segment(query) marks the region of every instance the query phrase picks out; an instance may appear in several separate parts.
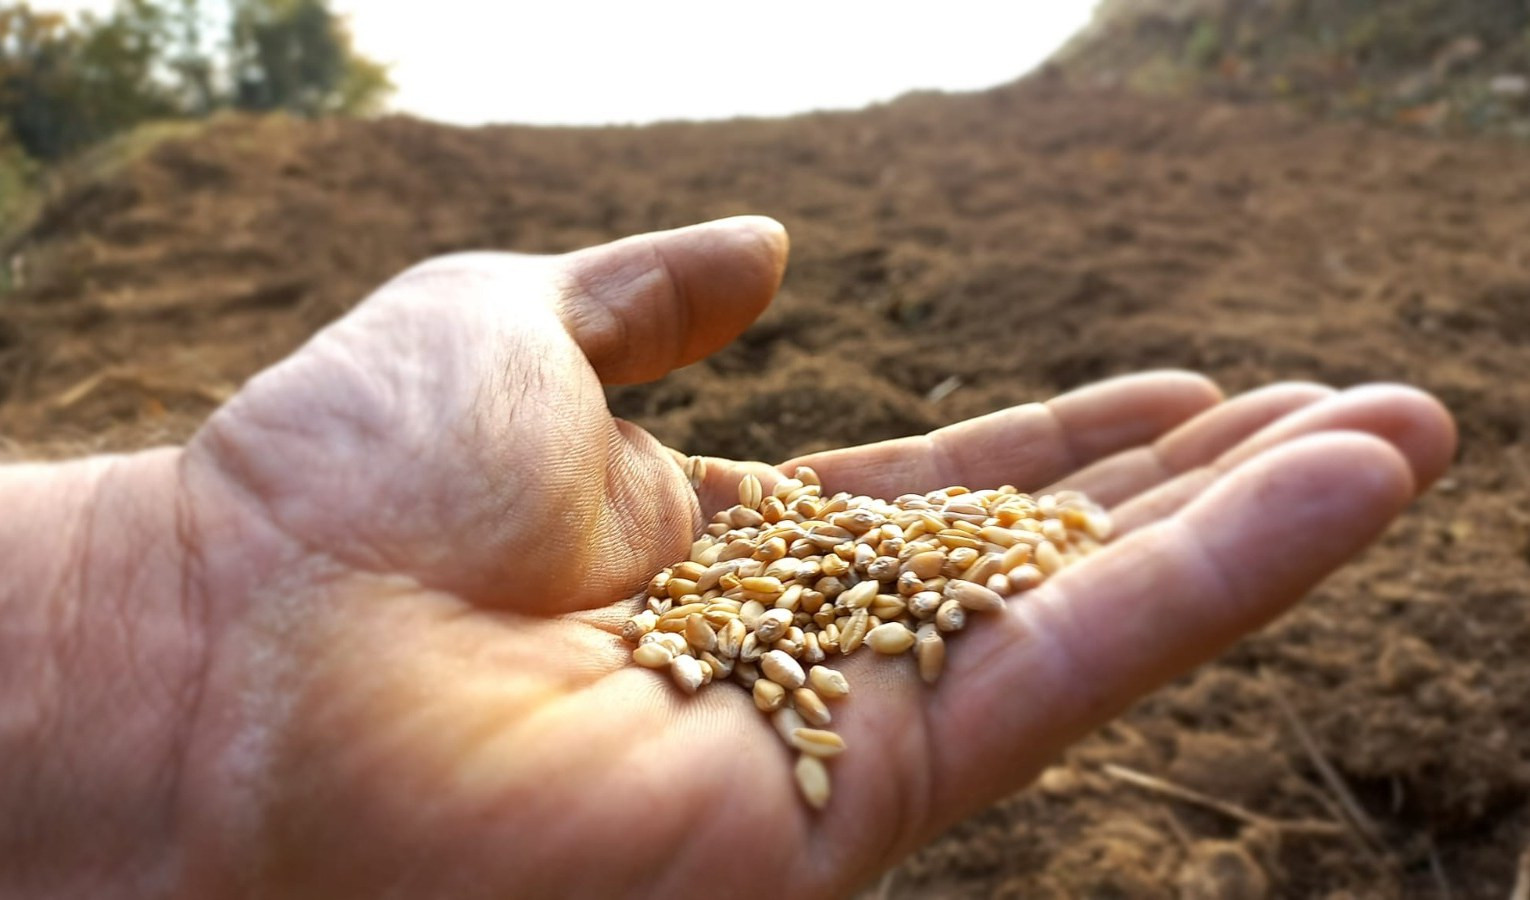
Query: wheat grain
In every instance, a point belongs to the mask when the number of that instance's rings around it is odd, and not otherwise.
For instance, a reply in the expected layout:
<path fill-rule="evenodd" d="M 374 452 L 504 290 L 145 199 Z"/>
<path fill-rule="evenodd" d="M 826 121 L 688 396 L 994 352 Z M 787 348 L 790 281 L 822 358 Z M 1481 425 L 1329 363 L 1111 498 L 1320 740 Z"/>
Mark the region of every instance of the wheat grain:
<path fill-rule="evenodd" d="M 824 664 L 831 654 L 850 655 L 866 644 L 880 657 L 912 652 L 921 681 L 933 685 L 944 673 L 949 636 L 966 628 L 971 615 L 1000 611 L 1067 565 L 1098 549 L 1112 531 L 1108 514 L 1076 492 L 1030 497 L 1008 485 L 975 491 L 961 485 L 886 501 L 843 493 L 825 496 L 817 472 L 801 467 L 766 491 L 758 476 L 746 475 L 738 483 L 738 505 L 718 513 L 691 545 L 688 558 L 654 575 L 637 598 L 640 609 L 620 627 L 637 666 L 667 670 L 681 691 L 693 693 L 712 681 L 730 680 L 748 689 L 783 741 L 800 753 L 793 772 L 805 802 L 819 810 L 830 800 L 830 778 L 823 759 L 845 752 L 842 738 L 822 728 L 833 720 L 827 704 L 851 693 L 844 674 Z M 692 457 L 685 471 L 698 482 L 706 477 L 706 462 Z"/>
<path fill-rule="evenodd" d="M 814 809 L 821 810 L 826 807 L 831 795 L 831 783 L 827 768 L 821 759 L 815 756 L 802 754 L 794 767 L 794 778 L 805 801 Z"/>

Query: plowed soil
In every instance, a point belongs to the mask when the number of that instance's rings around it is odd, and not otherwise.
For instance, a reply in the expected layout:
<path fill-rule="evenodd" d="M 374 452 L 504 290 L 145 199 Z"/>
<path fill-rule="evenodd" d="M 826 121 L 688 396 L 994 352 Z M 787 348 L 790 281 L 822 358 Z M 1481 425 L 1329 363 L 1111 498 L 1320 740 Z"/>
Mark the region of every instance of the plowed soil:
<path fill-rule="evenodd" d="M 970 96 L 915 96 L 861 113 L 636 129 L 454 129 L 403 119 L 364 122 L 218 121 L 197 137 L 165 144 L 116 175 L 60 194 L 11 262 L 22 288 L 0 298 L 0 430 L 15 456 L 49 456 L 183 439 L 230 389 L 288 352 L 390 275 L 427 255 L 472 247 L 552 252 L 724 215 L 765 212 L 789 226 L 795 254 L 781 298 L 758 325 L 720 355 L 653 385 L 612 391 L 612 407 L 685 451 L 775 459 L 817 448 L 911 433 L 1119 373 L 1169 365 L 1207 371 L 1233 392 L 1273 380 L 1410 381 L 1437 392 L 1460 418 L 1464 445 L 1455 471 L 1373 550 L 1317 591 L 1299 611 L 1158 694 L 1060 760 L 1035 787 L 962 824 L 887 877 L 884 896 L 1167 897 L 1507 897 L 1530 831 L 1530 159 L 1521 145 L 1436 139 L 1300 120 L 1268 109 L 1165 103 L 1030 84 Z M 1121 782 L 1105 765 L 1128 766 L 1271 819 L 1343 821 L 1323 763 L 1348 785 L 1379 832 L 1373 842 L 1256 824 Z"/>

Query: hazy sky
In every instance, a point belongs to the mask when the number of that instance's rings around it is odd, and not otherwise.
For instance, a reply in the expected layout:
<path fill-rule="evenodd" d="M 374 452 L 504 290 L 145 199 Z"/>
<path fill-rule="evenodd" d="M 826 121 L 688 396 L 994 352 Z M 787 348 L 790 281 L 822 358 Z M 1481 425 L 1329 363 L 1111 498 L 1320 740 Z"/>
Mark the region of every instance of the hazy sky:
<path fill-rule="evenodd" d="M 466 124 L 499 121 L 582 124 L 786 114 L 814 109 L 857 107 L 917 88 L 978 89 L 1011 80 L 1038 64 L 1086 21 L 1094 0 L 1012 0 L 1006 3 L 959 0 L 917 4 L 842 0 L 783 0 L 761 5 L 712 0 L 494 2 L 490 0 L 335 0 L 332 8 L 347 14 L 361 51 L 392 65 L 395 109 L 430 118 Z M 112 0 L 33 0 L 34 8 L 109 9 Z"/>

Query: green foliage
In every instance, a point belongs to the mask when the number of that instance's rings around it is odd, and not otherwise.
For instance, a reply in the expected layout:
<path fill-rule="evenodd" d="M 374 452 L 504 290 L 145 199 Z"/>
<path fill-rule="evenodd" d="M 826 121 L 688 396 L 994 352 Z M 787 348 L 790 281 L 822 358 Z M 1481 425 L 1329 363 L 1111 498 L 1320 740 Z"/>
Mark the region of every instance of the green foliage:
<path fill-rule="evenodd" d="M 4 124 L 0 122 L 0 246 L 16 227 L 31 213 L 35 202 L 36 165 L 10 136 Z M 0 259 L 0 273 L 4 272 L 4 262 Z"/>
<path fill-rule="evenodd" d="M 1195 24 L 1184 50 L 1184 60 L 1193 67 L 1203 69 L 1209 68 L 1217 62 L 1221 54 L 1222 43 L 1220 26 L 1215 21 L 1201 20 Z"/>
<path fill-rule="evenodd" d="M 365 112 L 376 106 L 391 87 L 383 67 L 356 55 L 341 21 L 328 8 L 324 0 L 236 0 L 232 36 L 232 51 L 235 75 L 235 104 L 250 110 L 284 110 L 302 115 Z"/>
<path fill-rule="evenodd" d="M 108 20 L 84 19 L 81 27 L 71 27 L 62 16 L 33 12 L 26 6 L 0 9 L 0 107 L 13 138 L 32 155 L 46 159 L 57 158 L 142 119 L 170 112 L 152 76 L 157 50 L 154 39 L 156 13 L 146 0 L 129 0 Z"/>
<path fill-rule="evenodd" d="M 1054 58 L 1054 67 L 1075 83 L 1118 83 L 1145 90 L 1197 93 L 1246 100 L 1273 96 L 1320 114 L 1367 117 L 1408 126 L 1458 128 L 1530 134 L 1530 108 L 1519 94 L 1492 87 L 1496 77 L 1530 73 L 1530 5 L 1524 0 L 1100 0 L 1092 26 Z"/>
<path fill-rule="evenodd" d="M 228 4 L 223 20 L 230 23 L 226 41 L 217 40 L 206 0 L 120 0 L 107 18 L 84 15 L 72 21 L 61 15 L 33 11 L 27 4 L 0 4 L 0 119 L 18 145 L 34 158 L 54 161 L 137 124 L 155 119 L 204 117 L 221 108 L 284 110 L 306 116 L 373 112 L 391 89 L 385 68 L 357 54 L 343 22 L 329 10 L 327 0 L 209 0 Z"/>

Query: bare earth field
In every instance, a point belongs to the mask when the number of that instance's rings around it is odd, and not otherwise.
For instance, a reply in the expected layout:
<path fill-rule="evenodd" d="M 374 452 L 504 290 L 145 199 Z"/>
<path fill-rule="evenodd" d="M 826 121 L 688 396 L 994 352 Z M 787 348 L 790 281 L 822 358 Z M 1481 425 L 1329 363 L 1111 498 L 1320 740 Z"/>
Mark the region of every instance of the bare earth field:
<path fill-rule="evenodd" d="M 775 215 L 791 230 L 795 253 L 782 296 L 761 322 L 719 356 L 651 385 L 611 391 L 611 406 L 686 452 L 778 459 L 809 450 L 912 433 L 1119 373 L 1166 366 L 1204 370 L 1233 392 L 1274 380 L 1411 381 L 1438 393 L 1459 417 L 1464 437 L 1458 467 L 1380 545 L 1324 586 L 1299 611 L 1148 700 L 1057 762 L 1037 786 L 961 824 L 871 889 L 890 897 L 1508 897 L 1530 827 L 1530 153 L 1515 144 L 1453 141 L 1308 122 L 1265 109 L 1163 103 L 1037 84 L 963 97 L 916 96 L 862 113 L 631 130 L 454 129 L 401 119 L 367 122 L 218 121 L 199 137 L 163 144 L 116 176 L 61 192 L 20 248 L 21 289 L 0 297 L 0 449 L 10 456 L 55 456 L 181 440 L 239 382 L 284 355 L 400 268 L 431 254 L 474 247 L 558 252 L 633 233 L 743 212 Z M 1259 819 L 1344 821 L 1321 766 L 1332 765 L 1379 831 L 1374 841 L 1278 828 Z M 1255 813 L 1254 823 L 1121 780 L 1106 765 L 1132 769 Z"/>

